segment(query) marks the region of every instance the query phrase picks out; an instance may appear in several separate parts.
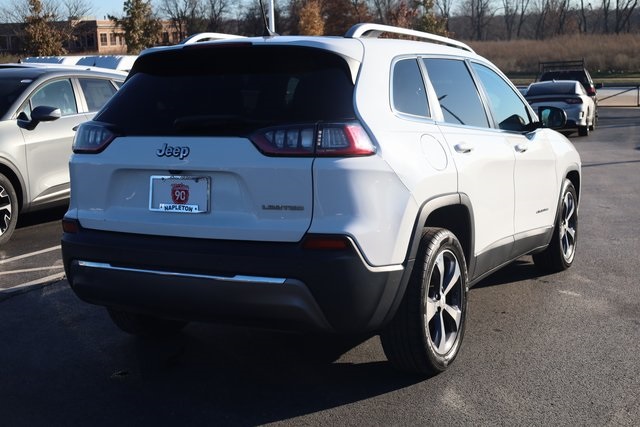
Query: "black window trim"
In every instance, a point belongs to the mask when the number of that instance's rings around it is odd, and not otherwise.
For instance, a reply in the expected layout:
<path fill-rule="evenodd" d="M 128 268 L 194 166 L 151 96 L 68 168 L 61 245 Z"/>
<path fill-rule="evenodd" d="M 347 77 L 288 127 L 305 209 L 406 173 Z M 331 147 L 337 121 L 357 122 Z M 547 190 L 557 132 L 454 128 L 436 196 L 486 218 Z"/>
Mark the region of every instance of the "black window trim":
<path fill-rule="evenodd" d="M 432 110 L 437 109 L 437 117 L 433 117 L 437 123 L 448 126 L 467 128 L 480 129 L 487 131 L 496 130 L 503 131 L 495 126 L 495 121 L 486 101 L 486 96 L 481 85 L 478 84 L 479 80 L 476 75 L 470 64 L 470 58 L 463 56 L 436 54 L 430 55 L 426 54 L 424 55 L 419 55 L 420 63 L 421 68 L 428 87 L 427 91 L 429 98 L 429 104 L 433 106 Z M 436 59 L 455 60 L 463 62 L 470 74 L 471 79 L 477 90 L 479 95 L 481 104 L 486 116 L 488 126 L 484 127 L 449 122 L 445 121 L 443 113 L 438 100 L 437 93 L 430 80 L 427 68 L 423 61 L 426 59 Z"/>
<path fill-rule="evenodd" d="M 416 54 L 414 55 L 401 55 L 394 58 L 391 63 L 391 69 L 389 83 L 389 106 L 394 115 L 402 119 L 412 121 L 433 123 L 435 121 L 433 113 L 434 112 L 429 91 L 431 90 L 427 82 L 427 80 L 424 67 L 421 60 L 421 55 Z M 394 76 L 397 63 L 406 60 L 414 60 L 419 70 L 424 88 L 428 112 L 426 116 L 416 115 L 398 110 L 394 105 Z"/>

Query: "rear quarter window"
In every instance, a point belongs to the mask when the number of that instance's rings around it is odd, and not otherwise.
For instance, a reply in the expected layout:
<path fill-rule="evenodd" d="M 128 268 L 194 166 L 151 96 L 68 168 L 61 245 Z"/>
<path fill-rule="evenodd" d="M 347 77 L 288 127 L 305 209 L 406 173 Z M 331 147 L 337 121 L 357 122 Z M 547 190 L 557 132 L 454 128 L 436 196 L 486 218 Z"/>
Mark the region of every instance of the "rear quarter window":
<path fill-rule="evenodd" d="M 394 67 L 393 72 L 392 97 L 394 109 L 399 112 L 415 116 L 426 117 L 430 116 L 424 82 L 416 59 L 405 59 L 397 62 Z"/>

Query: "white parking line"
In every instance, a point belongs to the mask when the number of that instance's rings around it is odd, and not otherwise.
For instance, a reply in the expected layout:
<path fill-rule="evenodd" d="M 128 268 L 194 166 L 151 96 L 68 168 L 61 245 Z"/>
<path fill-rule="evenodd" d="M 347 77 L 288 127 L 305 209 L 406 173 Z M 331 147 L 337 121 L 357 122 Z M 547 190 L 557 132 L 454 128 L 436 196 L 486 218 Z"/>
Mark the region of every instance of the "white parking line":
<path fill-rule="evenodd" d="M 61 249 L 61 245 L 57 245 L 59 246 L 56 246 L 37 251 L 9 258 L 2 260 L 0 260 L 0 265 L 26 258 L 39 255 L 43 253 L 50 252 L 55 250 L 59 250 Z"/>
<path fill-rule="evenodd" d="M 61 265 L 58 266 L 42 267 L 25 269 L 0 272 L 0 276 L 4 275 L 22 273 L 30 272 L 41 271 L 56 269 L 62 269 L 65 267 Z"/>
<path fill-rule="evenodd" d="M 64 272 L 63 272 L 41 278 L 25 283 L 21 284 L 5 289 L 0 289 L 0 295 L 4 293 L 13 293 L 17 289 L 24 288 L 26 287 L 51 283 L 64 279 L 65 275 Z"/>

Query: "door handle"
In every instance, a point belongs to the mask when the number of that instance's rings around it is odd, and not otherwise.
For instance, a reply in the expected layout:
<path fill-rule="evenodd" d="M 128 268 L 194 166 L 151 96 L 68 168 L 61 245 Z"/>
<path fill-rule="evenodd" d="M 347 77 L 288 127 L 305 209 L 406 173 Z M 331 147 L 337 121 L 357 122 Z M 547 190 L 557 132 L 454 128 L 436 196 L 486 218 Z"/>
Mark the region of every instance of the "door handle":
<path fill-rule="evenodd" d="M 459 153 L 468 153 L 472 151 L 473 150 L 473 146 L 467 143 L 459 143 L 454 146 L 455 151 Z"/>
<path fill-rule="evenodd" d="M 528 144 L 518 144 L 515 146 L 515 150 L 519 153 L 522 153 L 527 151 L 528 149 Z"/>

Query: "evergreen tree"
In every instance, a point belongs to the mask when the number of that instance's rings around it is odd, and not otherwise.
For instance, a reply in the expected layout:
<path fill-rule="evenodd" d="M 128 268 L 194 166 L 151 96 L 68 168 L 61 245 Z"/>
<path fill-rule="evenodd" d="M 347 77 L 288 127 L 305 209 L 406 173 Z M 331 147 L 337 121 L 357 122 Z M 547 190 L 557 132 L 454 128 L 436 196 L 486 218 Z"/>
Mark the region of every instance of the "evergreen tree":
<path fill-rule="evenodd" d="M 28 0 L 28 7 L 29 15 L 25 17 L 25 47 L 27 52 L 35 56 L 51 56 L 62 55 L 66 53 L 63 47 L 63 33 L 54 26 L 55 16 L 44 11 L 41 0 Z"/>
<path fill-rule="evenodd" d="M 160 20 L 154 15 L 150 1 L 140 0 L 126 0 L 123 7 L 124 17 L 120 19 L 110 16 L 108 17 L 121 26 L 125 32 L 125 41 L 127 45 L 127 52 L 131 54 L 137 54 L 142 50 L 156 44 L 160 38 L 162 27 Z"/>

